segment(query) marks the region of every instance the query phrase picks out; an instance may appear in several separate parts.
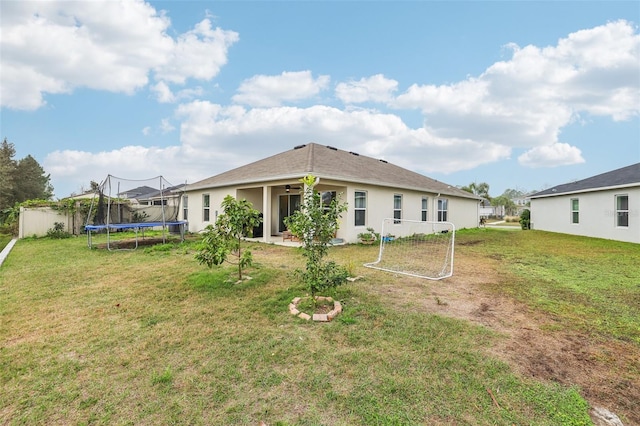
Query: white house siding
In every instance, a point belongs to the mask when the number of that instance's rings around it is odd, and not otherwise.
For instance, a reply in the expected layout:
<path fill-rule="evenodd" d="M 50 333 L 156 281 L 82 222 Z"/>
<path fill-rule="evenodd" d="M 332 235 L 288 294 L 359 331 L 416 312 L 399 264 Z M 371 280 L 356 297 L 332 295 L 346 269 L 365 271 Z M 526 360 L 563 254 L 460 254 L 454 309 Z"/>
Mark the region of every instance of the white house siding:
<path fill-rule="evenodd" d="M 447 221 L 454 223 L 456 229 L 478 227 L 478 200 L 468 199 L 443 195 L 427 192 L 367 185 L 361 185 L 353 184 L 348 187 L 348 195 L 349 209 L 347 213 L 346 222 L 348 231 L 346 239 L 351 242 L 357 241 L 357 234 L 365 231 L 367 227 L 372 227 L 376 232 L 380 232 L 384 218 L 394 218 L 394 194 L 402 195 L 402 219 L 420 221 L 422 217 L 422 196 L 428 197 L 427 221 L 437 221 L 437 198 L 448 200 L 448 213 Z M 367 201 L 366 220 L 364 226 L 355 226 L 355 214 L 354 203 L 356 191 L 363 191 L 367 193 Z"/>
<path fill-rule="evenodd" d="M 402 219 L 421 220 L 423 195 L 428 197 L 428 220 L 433 221 L 437 220 L 437 194 L 426 192 L 362 184 L 356 184 L 322 178 L 316 189 L 321 192 L 326 191 L 336 191 L 348 205 L 348 210 L 343 215 L 337 236 L 348 242 L 358 242 L 357 235 L 368 227 L 374 228 L 379 233 L 383 219 L 393 217 L 394 207 L 394 193 L 403 195 L 402 210 Z M 299 193 L 297 182 L 286 181 L 271 181 L 263 184 L 252 184 L 245 187 L 228 187 L 187 192 L 189 202 L 188 219 L 190 232 L 201 232 L 207 225 L 215 223 L 216 215 L 222 212 L 220 205 L 227 194 L 240 199 L 244 198 L 251 202 L 255 209 L 263 213 L 265 238 L 271 235 L 278 235 L 279 204 L 279 196 L 286 194 L 285 185 L 289 183 L 292 187 L 290 194 Z M 448 200 L 448 221 L 454 223 L 457 229 L 478 227 L 478 200 L 441 195 L 439 196 Z M 355 191 L 363 191 L 367 193 L 366 225 L 356 227 L 354 201 Z M 203 222 L 203 194 L 210 194 L 210 222 Z M 265 203 L 264 193 L 271 203 Z"/>
<path fill-rule="evenodd" d="M 531 200 L 531 220 L 534 229 L 592 237 L 616 240 L 636 243 L 640 243 L 640 187 L 624 188 L 535 198 Z M 627 195 L 629 199 L 629 227 L 616 227 L 616 195 Z M 579 200 L 579 224 L 572 224 L 571 200 L 576 198 Z"/>

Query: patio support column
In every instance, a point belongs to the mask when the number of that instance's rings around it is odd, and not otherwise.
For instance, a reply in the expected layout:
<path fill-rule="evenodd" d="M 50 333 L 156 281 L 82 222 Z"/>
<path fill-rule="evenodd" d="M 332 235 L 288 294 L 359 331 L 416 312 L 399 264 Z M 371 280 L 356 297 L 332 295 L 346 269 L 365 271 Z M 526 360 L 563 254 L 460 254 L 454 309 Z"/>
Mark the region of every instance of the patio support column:
<path fill-rule="evenodd" d="M 268 244 L 271 233 L 271 198 L 272 190 L 271 186 L 265 185 L 263 188 L 263 195 L 262 199 L 263 203 L 262 209 L 263 213 L 263 234 L 262 241 Z"/>

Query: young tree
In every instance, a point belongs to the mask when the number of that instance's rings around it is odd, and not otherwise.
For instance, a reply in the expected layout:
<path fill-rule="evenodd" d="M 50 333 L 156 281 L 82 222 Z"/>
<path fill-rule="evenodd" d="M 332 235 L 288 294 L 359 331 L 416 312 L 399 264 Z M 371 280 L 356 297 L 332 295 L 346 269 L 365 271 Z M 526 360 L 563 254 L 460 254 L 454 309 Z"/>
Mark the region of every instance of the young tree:
<path fill-rule="evenodd" d="M 316 294 L 324 290 L 345 283 L 348 274 L 345 269 L 331 261 L 325 261 L 324 258 L 327 254 L 330 241 L 334 238 L 336 232 L 339 227 L 339 219 L 342 213 L 347 210 L 347 204 L 333 198 L 328 206 L 323 203 L 321 195 L 314 187 L 317 182 L 315 176 L 309 175 L 301 180 L 304 186 L 303 191 L 304 200 L 300 209 L 292 215 L 285 219 L 285 223 L 292 234 L 303 242 L 303 255 L 306 259 L 306 270 L 301 272 L 302 277 L 310 292 L 314 304 Z"/>
<path fill-rule="evenodd" d="M 219 215 L 214 227 L 210 225 L 205 228 L 202 242 L 195 257 L 200 264 L 205 264 L 210 267 L 221 264 L 225 261 L 238 265 L 238 280 L 242 281 L 242 270 L 252 264 L 252 256 L 249 250 L 242 250 L 241 244 L 243 237 L 252 234 L 254 227 L 258 226 L 261 221 L 260 214 L 257 210 L 253 209 L 251 203 L 244 199 L 238 200 L 229 195 L 222 202 L 223 213 Z M 236 258 L 233 262 L 227 259 L 230 255 Z"/>

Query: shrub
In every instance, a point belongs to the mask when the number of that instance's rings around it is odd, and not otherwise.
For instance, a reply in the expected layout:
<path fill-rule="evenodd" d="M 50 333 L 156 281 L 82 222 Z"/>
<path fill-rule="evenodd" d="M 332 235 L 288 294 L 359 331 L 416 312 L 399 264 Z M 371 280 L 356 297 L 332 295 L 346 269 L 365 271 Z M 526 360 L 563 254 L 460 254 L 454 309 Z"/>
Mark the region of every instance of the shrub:
<path fill-rule="evenodd" d="M 248 250 L 242 250 L 241 242 L 245 235 L 250 235 L 254 227 L 258 226 L 261 221 L 260 214 L 257 210 L 253 209 L 251 203 L 245 199 L 237 200 L 228 194 L 223 201 L 222 206 L 224 212 L 218 217 L 215 226 L 209 225 L 205 228 L 202 241 L 194 258 L 201 264 L 205 264 L 211 268 L 215 265 L 220 265 L 225 261 L 238 265 L 238 280 L 242 280 L 242 270 L 252 265 L 252 253 Z M 229 256 L 235 257 L 235 262 L 228 260 Z"/>
<path fill-rule="evenodd" d="M 65 231 L 64 228 L 64 224 L 60 222 L 55 222 L 54 227 L 48 230 L 46 234 L 47 238 L 57 239 L 71 238 L 71 233 Z"/>
<path fill-rule="evenodd" d="M 530 229 L 530 211 L 529 209 L 526 209 L 521 213 L 520 220 L 521 229 L 526 230 Z"/>

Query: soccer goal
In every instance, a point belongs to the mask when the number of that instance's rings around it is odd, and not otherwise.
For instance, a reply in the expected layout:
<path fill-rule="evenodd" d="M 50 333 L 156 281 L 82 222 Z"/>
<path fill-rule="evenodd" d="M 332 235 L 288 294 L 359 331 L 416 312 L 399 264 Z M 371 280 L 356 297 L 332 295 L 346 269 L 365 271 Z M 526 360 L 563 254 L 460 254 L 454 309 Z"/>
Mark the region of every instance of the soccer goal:
<path fill-rule="evenodd" d="M 387 218 L 383 220 L 381 232 L 379 255 L 376 261 L 363 265 L 367 267 L 395 273 L 402 274 L 434 280 L 439 280 L 453 275 L 455 230 L 453 223 L 445 222 L 419 221 Z"/>

